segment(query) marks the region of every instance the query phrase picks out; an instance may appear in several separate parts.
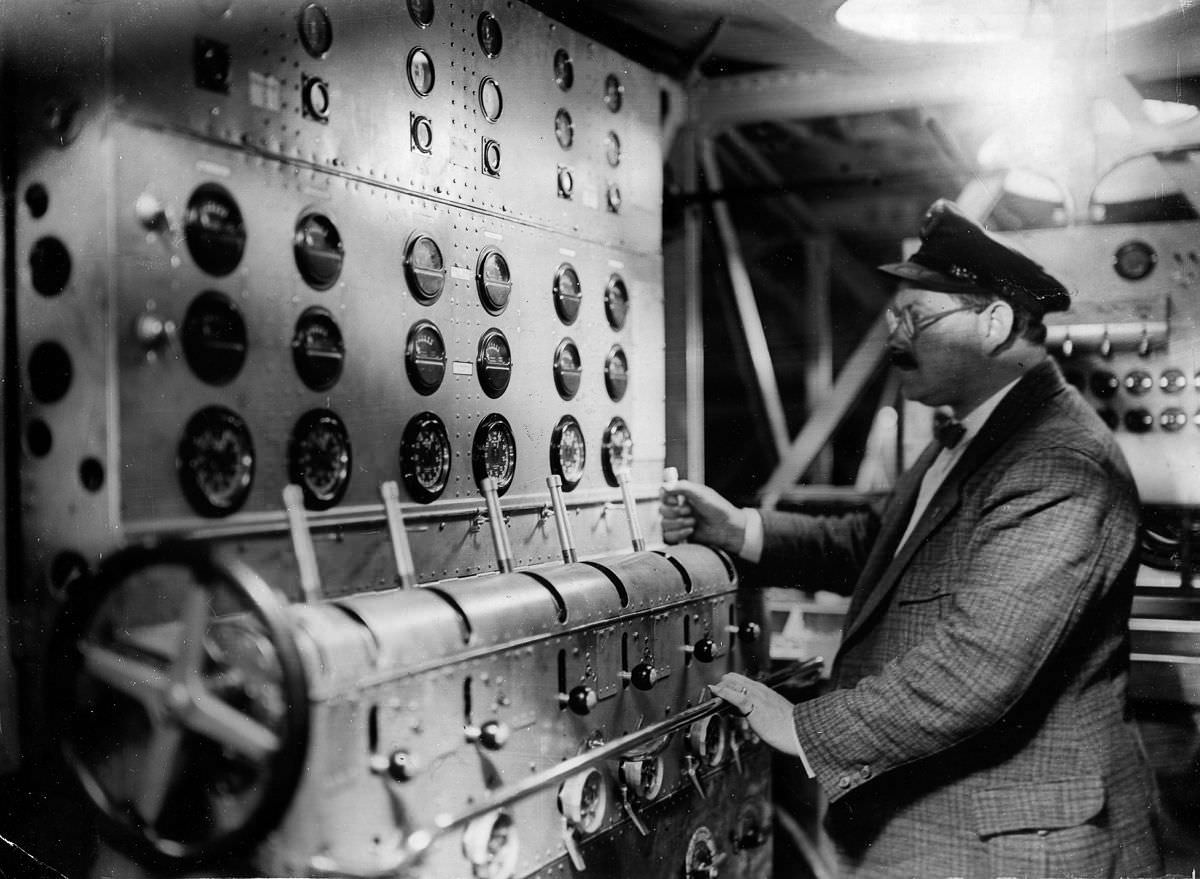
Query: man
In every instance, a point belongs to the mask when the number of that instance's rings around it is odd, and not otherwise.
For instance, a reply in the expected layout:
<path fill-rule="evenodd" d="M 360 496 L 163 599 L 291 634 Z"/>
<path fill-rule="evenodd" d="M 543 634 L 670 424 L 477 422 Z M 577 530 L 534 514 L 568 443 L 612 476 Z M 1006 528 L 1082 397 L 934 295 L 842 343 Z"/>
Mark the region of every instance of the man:
<path fill-rule="evenodd" d="M 853 587 L 830 692 L 795 706 L 765 686 L 739 675 L 728 674 L 712 691 L 739 709 L 766 743 L 802 759 L 830 802 L 827 824 L 846 875 L 863 877 L 1154 876 L 1161 870 L 1152 817 L 1152 777 L 1126 704 L 1128 625 L 1136 563 L 1137 496 L 1127 465 L 1101 420 L 1067 383 L 1045 350 L 1043 314 L 1069 307 L 1068 291 L 1035 263 L 975 225 L 950 202 L 938 201 L 924 219 L 920 248 L 908 261 L 880 267 L 903 281 L 890 311 L 889 355 L 908 399 L 950 409 L 961 422 L 959 442 L 933 442 L 898 483 L 884 510 L 829 518 L 736 507 L 705 486 L 682 481 L 664 486 L 663 533 L 668 544 L 692 538 L 817 585 Z"/>

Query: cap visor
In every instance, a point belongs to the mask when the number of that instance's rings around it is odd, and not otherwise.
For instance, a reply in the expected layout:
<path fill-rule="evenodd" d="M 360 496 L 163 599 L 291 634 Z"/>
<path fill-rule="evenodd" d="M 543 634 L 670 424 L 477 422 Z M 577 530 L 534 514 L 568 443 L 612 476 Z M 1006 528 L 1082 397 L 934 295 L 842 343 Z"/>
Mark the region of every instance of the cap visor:
<path fill-rule="evenodd" d="M 904 280 L 919 288 L 938 292 L 957 293 L 979 293 L 982 289 L 976 284 L 941 273 L 912 262 L 907 262 L 879 265 L 876 270 Z"/>

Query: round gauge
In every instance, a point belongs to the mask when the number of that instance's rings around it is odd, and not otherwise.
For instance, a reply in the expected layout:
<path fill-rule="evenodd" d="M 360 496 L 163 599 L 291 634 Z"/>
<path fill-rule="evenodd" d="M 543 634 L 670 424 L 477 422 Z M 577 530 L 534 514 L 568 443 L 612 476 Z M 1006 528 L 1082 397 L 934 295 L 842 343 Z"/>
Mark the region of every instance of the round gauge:
<path fill-rule="evenodd" d="M 614 213 L 619 213 L 621 208 L 622 200 L 621 192 L 619 186 L 614 183 L 609 183 L 606 189 L 606 205 L 609 212 Z"/>
<path fill-rule="evenodd" d="M 607 161 L 610 166 L 615 168 L 620 164 L 621 156 L 621 145 L 619 137 L 616 132 L 610 130 L 605 137 L 605 156 Z"/>
<path fill-rule="evenodd" d="M 618 485 L 618 473 L 629 471 L 632 465 L 633 445 L 630 431 L 623 419 L 615 416 L 605 429 L 601 444 L 601 457 L 602 469 L 607 483 L 614 487 Z"/>
<path fill-rule="evenodd" d="M 431 412 L 422 412 L 410 420 L 403 433 L 400 452 L 400 471 L 410 497 L 421 503 L 430 503 L 442 494 L 448 483 L 452 457 L 450 441 L 446 428 L 440 418 Z"/>
<path fill-rule="evenodd" d="M 581 286 L 577 272 L 570 264 L 564 263 L 557 269 L 553 284 L 553 290 L 555 309 L 563 323 L 570 325 L 574 323 L 579 313 L 582 296 Z"/>
<path fill-rule="evenodd" d="M 292 340 L 292 353 L 294 366 L 303 383 L 312 390 L 325 390 L 336 384 L 342 372 L 345 355 L 344 343 L 340 329 L 329 311 L 321 307 L 310 307 L 303 312 L 297 321 Z"/>
<path fill-rule="evenodd" d="M 483 115 L 488 122 L 496 122 L 501 116 L 503 109 L 503 98 L 501 90 L 495 79 L 490 76 L 485 76 L 480 84 L 478 94 L 479 105 Z"/>
<path fill-rule="evenodd" d="M 485 417 L 475 432 L 472 447 L 472 460 L 473 474 L 477 484 L 481 486 L 483 479 L 490 477 L 495 480 L 498 494 L 503 495 L 511 485 L 515 472 L 517 456 L 516 442 L 509 422 L 501 415 L 493 413 Z"/>
<path fill-rule="evenodd" d="M 495 58 L 501 53 L 503 42 L 503 36 L 501 27 L 497 19 L 491 13 L 484 11 L 479 17 L 477 23 L 477 35 L 480 47 L 488 58 Z"/>
<path fill-rule="evenodd" d="M 490 328 L 482 336 L 479 342 L 477 356 L 477 372 L 480 383 L 485 393 L 491 398 L 496 398 L 502 395 L 508 386 L 512 371 L 512 359 L 510 346 L 504 334 L 498 328 Z"/>
<path fill-rule="evenodd" d="M 495 248 L 487 248 L 481 254 L 478 261 L 476 275 L 478 294 L 485 309 L 492 314 L 499 314 L 507 307 L 512 288 L 512 282 L 507 261 L 503 254 Z"/>
<path fill-rule="evenodd" d="M 604 97 L 604 101 L 605 105 L 611 112 L 616 113 L 621 109 L 623 103 L 624 87 L 619 78 L 614 74 L 610 74 L 605 78 Z"/>
<path fill-rule="evenodd" d="M 304 414 L 293 428 L 288 454 L 288 473 L 290 481 L 301 486 L 307 508 L 317 510 L 327 509 L 339 501 L 347 488 L 351 472 L 351 447 L 347 430 L 339 417 L 331 411 L 324 409 L 314 409 Z"/>
<path fill-rule="evenodd" d="M 569 112 L 564 108 L 560 108 L 556 113 L 554 125 L 556 139 L 563 149 L 568 149 L 573 145 L 574 131 L 574 125 Z"/>
<path fill-rule="evenodd" d="M 662 789 L 665 775 L 663 759 L 658 756 L 652 756 L 623 761 L 621 765 L 622 777 L 633 793 L 640 799 L 644 801 L 652 801 L 657 798 Z"/>
<path fill-rule="evenodd" d="M 462 847 L 464 856 L 472 866 L 472 875 L 486 879 L 512 879 L 516 872 L 520 851 L 519 836 L 514 819 L 507 811 L 496 810 L 470 822 L 463 832 Z"/>
<path fill-rule="evenodd" d="M 407 0 L 407 5 L 410 16 L 414 22 L 421 28 L 427 28 L 432 22 L 434 17 L 435 7 L 434 0 Z"/>
<path fill-rule="evenodd" d="M 561 478 L 564 490 L 569 491 L 577 486 L 583 475 L 586 462 L 586 441 L 578 421 L 572 415 L 567 415 L 560 419 L 552 434 L 550 450 L 550 458 L 551 472 Z"/>
<path fill-rule="evenodd" d="M 228 275 L 239 263 L 246 245 L 246 232 L 240 211 L 232 196 L 222 186 L 206 183 L 197 188 L 189 200 L 184 219 L 184 237 L 193 260 L 204 271 L 215 276 Z"/>
<path fill-rule="evenodd" d="M 421 97 L 427 97 L 432 91 L 435 81 L 435 72 L 432 58 L 426 50 L 418 47 L 413 49 L 409 54 L 407 63 L 408 79 L 411 87 L 416 94 Z"/>
<path fill-rule="evenodd" d="M 1120 246 L 1114 254 L 1113 267 L 1119 276 L 1128 280 L 1139 280 L 1148 276 L 1153 270 L 1157 261 L 1157 254 L 1151 246 L 1141 241 L 1131 241 Z"/>
<path fill-rule="evenodd" d="M 624 398 L 628 385 L 628 363 L 626 354 L 620 345 L 614 345 L 609 351 L 605 361 L 604 372 L 606 390 L 611 400 L 617 402 Z"/>
<path fill-rule="evenodd" d="M 27 364 L 29 376 L 29 389 L 34 398 L 41 403 L 54 403 L 63 398 L 69 391 L 73 381 L 74 370 L 70 355 L 59 342 L 48 340 L 37 344 L 30 353 Z"/>
<path fill-rule="evenodd" d="M 415 390 L 424 395 L 432 394 L 440 385 L 444 378 L 447 360 L 446 350 L 443 337 L 436 325 L 427 320 L 422 320 L 413 325 L 408 334 L 405 352 L 406 369 L 410 380 Z"/>
<path fill-rule="evenodd" d="M 37 292 L 47 297 L 57 295 L 65 289 L 70 278 L 72 265 L 70 254 L 65 245 L 56 237 L 48 236 L 39 239 L 30 250 L 29 261 L 31 282 Z"/>
<path fill-rule="evenodd" d="M 422 153 L 431 153 L 433 136 L 432 124 L 428 117 L 421 115 L 413 115 L 410 129 L 412 147 Z"/>
<path fill-rule="evenodd" d="M 491 139 L 487 139 L 484 144 L 482 159 L 484 172 L 490 176 L 499 176 L 501 165 L 501 149 L 499 143 Z"/>
<path fill-rule="evenodd" d="M 565 92 L 572 88 L 574 81 L 574 72 L 572 59 L 566 49 L 558 48 L 555 53 L 553 60 L 554 80 L 559 89 Z"/>
<path fill-rule="evenodd" d="M 683 875 L 684 879 L 709 879 L 719 874 L 719 866 L 723 860 L 711 831 L 707 826 L 701 825 L 693 832 L 686 849 Z"/>
<path fill-rule="evenodd" d="M 717 715 L 701 718 L 688 728 L 688 744 L 692 752 L 707 766 L 718 766 L 724 761 L 727 747 L 727 730 L 723 718 Z"/>
<path fill-rule="evenodd" d="M 556 388 L 563 399 L 570 400 L 577 394 L 581 383 L 582 371 L 581 357 L 578 348 L 571 338 L 564 338 L 555 350 L 553 370 Z"/>
<path fill-rule="evenodd" d="M 585 834 L 596 832 L 603 824 L 607 809 L 607 788 L 603 774 L 597 768 L 590 768 L 564 781 L 559 790 L 558 797 L 559 812 L 564 816 L 569 824 Z"/>
<path fill-rule="evenodd" d="M 570 199 L 573 193 L 574 181 L 573 173 L 570 168 L 563 166 L 559 166 L 557 173 L 557 177 L 558 193 L 560 197 Z"/>
<path fill-rule="evenodd" d="M 629 295 L 624 280 L 618 275 L 614 274 L 610 278 L 605 290 L 604 302 L 606 317 L 611 328 L 619 331 L 625 327 L 629 309 Z"/>
<path fill-rule="evenodd" d="M 308 213 L 301 217 L 296 226 L 293 241 L 293 249 L 296 265 L 305 281 L 314 289 L 327 290 L 335 284 L 342 269 L 344 258 L 343 244 L 337 228 L 329 218 L 319 213 Z"/>
<path fill-rule="evenodd" d="M 1160 377 L 1160 386 L 1164 392 L 1172 394 L 1179 393 L 1188 388 L 1188 380 L 1186 375 L 1179 369 L 1172 368 L 1164 371 Z"/>
<path fill-rule="evenodd" d="M 231 410 L 218 406 L 210 406 L 199 411 L 187 422 L 177 450 L 176 469 L 184 495 L 195 511 L 203 516 L 220 517 L 234 513 L 242 506 L 250 490 L 255 470 L 255 456 L 251 436 L 246 422 Z"/>
<path fill-rule="evenodd" d="M 332 41 L 332 25 L 328 13 L 319 3 L 311 2 L 305 4 L 301 9 L 298 22 L 300 40 L 306 52 L 316 59 L 323 56 L 329 51 Z"/>
<path fill-rule="evenodd" d="M 227 295 L 214 291 L 205 291 L 195 298 L 188 308 L 181 330 L 181 340 L 186 361 L 194 373 L 204 382 L 218 386 L 229 383 L 240 371 L 245 361 L 247 352 L 247 331 L 240 309 Z"/>
<path fill-rule="evenodd" d="M 1145 433 L 1153 429 L 1154 423 L 1154 419 L 1152 414 L 1147 409 L 1139 407 L 1126 412 L 1124 416 L 1124 422 L 1126 429 L 1133 433 Z"/>
<path fill-rule="evenodd" d="M 435 241 L 427 235 L 417 234 L 410 238 L 406 249 L 404 263 L 406 279 L 411 293 L 421 303 L 427 305 L 436 301 L 440 296 L 444 288 L 446 271 L 441 250 Z"/>
<path fill-rule="evenodd" d="M 1146 394 L 1154 388 L 1154 381 L 1152 376 L 1147 372 L 1143 370 L 1133 370 L 1124 377 L 1124 386 L 1127 392 L 1132 395 L 1139 396 Z"/>

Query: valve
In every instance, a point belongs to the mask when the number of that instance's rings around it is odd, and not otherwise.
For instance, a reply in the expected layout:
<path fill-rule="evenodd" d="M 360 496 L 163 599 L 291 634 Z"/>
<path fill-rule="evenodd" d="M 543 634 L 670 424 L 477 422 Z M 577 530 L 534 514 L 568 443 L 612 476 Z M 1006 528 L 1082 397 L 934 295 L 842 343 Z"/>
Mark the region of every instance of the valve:
<path fill-rule="evenodd" d="M 621 671 L 618 676 L 623 680 L 629 681 L 636 688 L 643 691 L 650 691 L 659 680 L 659 672 L 654 666 L 648 663 L 643 662 L 638 664 L 630 671 Z"/>
<path fill-rule="evenodd" d="M 717 648 L 715 643 L 711 638 L 705 637 L 697 641 L 695 645 L 685 645 L 684 652 L 693 655 L 698 661 L 706 663 L 713 661 L 716 655 Z"/>
<path fill-rule="evenodd" d="M 584 716 L 588 714 L 595 708 L 599 701 L 598 696 L 594 688 L 584 685 L 578 685 L 570 690 L 569 693 L 559 693 L 559 703 L 564 705 L 577 715 Z"/>
<path fill-rule="evenodd" d="M 490 720 L 477 727 L 468 725 L 464 730 L 467 741 L 476 743 L 488 750 L 496 751 L 502 749 L 508 741 L 511 735 L 511 728 L 502 721 Z"/>

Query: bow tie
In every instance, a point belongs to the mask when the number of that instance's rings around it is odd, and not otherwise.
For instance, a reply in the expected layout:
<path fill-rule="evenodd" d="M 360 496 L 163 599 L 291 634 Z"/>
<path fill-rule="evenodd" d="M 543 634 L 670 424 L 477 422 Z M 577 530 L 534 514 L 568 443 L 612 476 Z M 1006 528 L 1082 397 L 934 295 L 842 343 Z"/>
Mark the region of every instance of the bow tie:
<path fill-rule="evenodd" d="M 952 449 L 960 442 L 966 431 L 965 426 L 960 422 L 949 419 L 939 419 L 934 423 L 933 434 L 935 439 L 943 448 Z"/>

